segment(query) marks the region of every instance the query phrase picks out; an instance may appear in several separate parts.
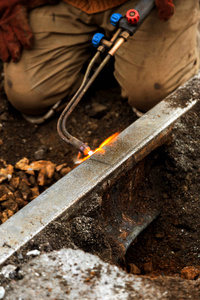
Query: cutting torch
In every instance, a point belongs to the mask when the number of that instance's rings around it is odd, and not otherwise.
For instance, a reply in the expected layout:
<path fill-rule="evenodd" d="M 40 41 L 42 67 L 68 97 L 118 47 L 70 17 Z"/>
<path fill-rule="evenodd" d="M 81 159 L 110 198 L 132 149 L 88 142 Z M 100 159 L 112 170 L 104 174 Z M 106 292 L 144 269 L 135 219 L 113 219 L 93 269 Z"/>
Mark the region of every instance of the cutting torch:
<path fill-rule="evenodd" d="M 110 59 L 114 56 L 116 52 L 123 43 L 127 41 L 130 36 L 133 36 L 140 26 L 148 16 L 151 12 L 155 5 L 154 0 L 140 0 L 137 5 L 133 9 L 129 9 L 124 17 L 118 13 L 111 14 L 110 23 L 116 28 L 110 40 L 105 37 L 103 33 L 97 33 L 93 36 L 92 41 L 93 46 L 97 48 L 97 50 L 94 56 L 91 60 L 88 66 L 86 71 L 82 82 L 79 88 L 65 108 L 61 114 L 58 121 L 57 125 L 57 129 L 58 133 L 63 140 L 67 143 L 73 146 L 80 152 L 85 156 L 89 154 L 91 150 L 90 147 L 80 140 L 70 134 L 67 130 L 67 121 L 72 112 L 80 101 L 84 95 L 101 71 L 108 63 Z M 98 67 L 95 67 L 100 60 Z"/>

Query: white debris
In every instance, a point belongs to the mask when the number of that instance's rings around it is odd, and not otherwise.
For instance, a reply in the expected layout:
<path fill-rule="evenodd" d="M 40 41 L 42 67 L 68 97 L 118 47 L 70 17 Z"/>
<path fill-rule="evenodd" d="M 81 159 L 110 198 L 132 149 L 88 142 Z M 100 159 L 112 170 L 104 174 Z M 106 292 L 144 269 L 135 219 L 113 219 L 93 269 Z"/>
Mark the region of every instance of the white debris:
<path fill-rule="evenodd" d="M 5 295 L 5 291 L 4 287 L 0 286 L 0 299 L 3 299 Z"/>
<path fill-rule="evenodd" d="M 9 264 L 9 265 L 4 266 L 1 271 L 0 274 L 4 276 L 5 278 L 9 278 L 10 273 L 14 272 L 15 271 L 17 267 L 13 265 Z M 2 299 L 1 297 L 0 299 Z"/>
<path fill-rule="evenodd" d="M 40 255 L 40 251 L 38 250 L 34 250 L 27 252 L 26 255 L 29 256 L 36 256 Z"/>

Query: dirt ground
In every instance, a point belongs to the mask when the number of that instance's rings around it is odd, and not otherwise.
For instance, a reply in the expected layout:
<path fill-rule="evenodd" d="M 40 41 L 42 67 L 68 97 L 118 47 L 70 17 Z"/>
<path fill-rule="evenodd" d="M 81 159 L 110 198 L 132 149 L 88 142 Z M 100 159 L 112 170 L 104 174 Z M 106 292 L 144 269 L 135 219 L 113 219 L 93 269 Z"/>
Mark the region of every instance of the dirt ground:
<path fill-rule="evenodd" d="M 78 165 L 74 164 L 78 154 L 77 150 L 63 141 L 58 134 L 56 129 L 59 113 L 53 118 L 41 125 L 33 125 L 24 120 L 19 112 L 14 109 L 7 101 L 2 89 L 0 105 L 0 169 L 4 170 L 0 174 L 0 182 L 3 180 L 0 190 L 1 207 L 0 216 L 0 222 L 4 222 L 8 218 L 56 181 Z M 85 97 L 74 111 L 69 119 L 68 130 L 72 135 L 89 144 L 92 150 L 96 148 L 108 137 L 117 131 L 121 131 L 133 122 L 137 118 L 125 100 L 121 100 L 119 89 L 112 77 L 109 83 L 113 86 L 108 88 L 104 74 L 102 74 L 101 80 Z M 18 168 L 15 164 L 24 158 L 30 163 L 34 163 L 39 161 L 40 166 L 36 165 L 37 172 L 30 174 L 25 173 L 20 163 Z M 44 172 L 48 173 L 48 168 L 53 168 L 52 174 L 41 174 L 41 169 L 45 166 Z M 8 173 L 14 172 L 11 181 L 5 181 Z M 5 197 L 5 194 L 11 192 L 14 199 L 10 199 L 10 196 Z M 104 91 L 99 87 L 104 84 Z"/>
<path fill-rule="evenodd" d="M 176 285 L 176 278 L 188 279 L 197 281 L 200 277 L 200 189 L 199 185 L 200 165 L 200 152 L 199 148 L 200 128 L 200 101 L 194 108 L 176 123 L 173 132 L 173 138 L 171 144 L 162 146 L 152 154 L 152 165 L 147 167 L 147 174 L 146 181 L 149 188 L 157 189 L 163 204 L 163 210 L 159 217 L 138 237 L 136 242 L 129 248 L 125 260 L 125 269 L 131 273 L 154 278 L 161 275 L 162 279 L 157 280 L 163 287 L 173 281 L 173 285 Z M 7 178 L 0 183 L 0 218 L 2 223 L 53 183 L 75 167 L 74 160 L 77 155 L 77 151 L 62 141 L 58 135 L 56 129 L 57 119 L 59 114 L 42 125 L 33 125 L 24 120 L 21 116 L 7 101 L 2 88 L 0 104 L 0 169 L 9 170 L 13 167 L 12 178 L 19 178 L 15 180 Z M 117 131 L 121 131 L 137 119 L 136 115 L 132 111 L 127 102 L 120 97 L 119 88 L 113 78 L 109 81 L 102 76 L 72 114 L 68 128 L 69 132 L 89 144 L 91 148 L 95 148 L 106 138 Z M 30 163 L 44 161 L 42 167 L 35 169 L 34 174 L 28 174 L 24 171 L 17 168 L 16 163 L 26 156 Z M 46 160 L 54 164 L 53 171 L 50 175 L 43 172 Z M 103 105 L 100 111 L 95 110 L 94 102 Z M 173 276 L 174 280 L 170 279 L 164 276 Z M 189 299 L 176 297 L 175 299 Z M 5 193 L 5 189 L 10 191 Z"/>

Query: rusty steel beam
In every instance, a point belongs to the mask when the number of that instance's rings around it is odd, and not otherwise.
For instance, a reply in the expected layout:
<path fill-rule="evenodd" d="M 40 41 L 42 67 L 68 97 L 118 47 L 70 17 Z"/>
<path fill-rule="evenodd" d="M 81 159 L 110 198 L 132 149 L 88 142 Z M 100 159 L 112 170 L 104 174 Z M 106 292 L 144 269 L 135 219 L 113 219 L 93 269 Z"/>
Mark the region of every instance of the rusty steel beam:
<path fill-rule="evenodd" d="M 164 143 L 175 121 L 193 107 L 200 97 L 199 87 L 200 74 L 182 86 L 122 132 L 112 145 L 105 146 L 105 153 L 95 153 L 91 158 L 87 160 L 53 185 L 3 224 L 0 227 L 0 264 L 4 263 L 7 259 L 45 229 L 47 225 L 56 220 L 64 213 L 67 219 L 75 212 L 78 205 L 84 200 L 90 201 L 91 194 L 95 192 L 98 196 L 107 184 L 111 186 L 114 181 L 136 165 L 140 161 L 148 155 L 153 150 Z"/>

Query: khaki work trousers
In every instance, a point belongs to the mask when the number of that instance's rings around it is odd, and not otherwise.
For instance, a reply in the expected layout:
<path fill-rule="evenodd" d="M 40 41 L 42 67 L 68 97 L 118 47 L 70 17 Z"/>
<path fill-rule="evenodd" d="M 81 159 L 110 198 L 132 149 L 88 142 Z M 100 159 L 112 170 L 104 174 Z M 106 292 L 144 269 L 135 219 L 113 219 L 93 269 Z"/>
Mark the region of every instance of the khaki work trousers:
<path fill-rule="evenodd" d="M 91 46 L 91 38 L 101 27 L 110 38 L 114 29 L 109 22 L 112 13 L 118 12 L 124 15 L 128 9 L 133 8 L 138 1 L 129 1 L 119 7 L 95 14 L 89 15 L 63 2 L 53 6 L 49 5 L 34 9 L 30 14 L 30 25 L 34 33 L 35 41 L 33 50 L 24 50 L 21 59 L 18 63 L 9 62 L 5 64 L 5 90 L 8 98 L 14 107 L 26 114 L 35 115 L 43 113 L 47 108 L 65 97 L 73 94 L 80 84 L 81 72 L 83 65 L 90 60 L 92 55 Z M 197 42 L 197 31 L 199 20 L 199 0 L 174 0 L 176 10 L 174 15 L 168 22 L 163 22 L 158 19 L 156 8 L 145 21 L 133 37 L 121 46 L 115 56 L 114 75 L 121 87 L 123 97 L 127 97 L 130 105 L 145 112 L 198 72 L 199 68 L 199 56 Z"/>

